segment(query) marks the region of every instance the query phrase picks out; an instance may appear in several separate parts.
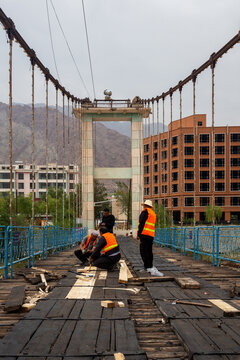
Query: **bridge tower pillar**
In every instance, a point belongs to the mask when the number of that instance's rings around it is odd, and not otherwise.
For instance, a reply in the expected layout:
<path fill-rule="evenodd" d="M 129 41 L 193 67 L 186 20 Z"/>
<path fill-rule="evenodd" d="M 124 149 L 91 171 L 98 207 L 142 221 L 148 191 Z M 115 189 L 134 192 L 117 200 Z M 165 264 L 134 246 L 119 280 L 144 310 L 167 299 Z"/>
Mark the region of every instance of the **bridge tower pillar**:
<path fill-rule="evenodd" d="M 94 180 L 109 179 L 132 179 L 132 224 L 133 236 L 136 236 L 139 215 L 142 209 L 141 203 L 143 202 L 143 139 L 142 124 L 143 118 L 148 117 L 150 112 L 150 108 L 144 108 L 141 103 L 132 104 L 129 100 L 123 101 L 111 100 L 109 101 L 97 100 L 92 103 L 84 103 L 81 108 L 76 108 L 72 111 L 76 117 L 81 119 L 82 125 L 82 132 L 81 136 L 82 146 L 82 218 L 83 226 L 87 226 L 90 232 L 94 227 Z M 131 121 L 131 167 L 120 168 L 116 167 L 112 168 L 94 167 L 93 156 L 93 121 Z"/>

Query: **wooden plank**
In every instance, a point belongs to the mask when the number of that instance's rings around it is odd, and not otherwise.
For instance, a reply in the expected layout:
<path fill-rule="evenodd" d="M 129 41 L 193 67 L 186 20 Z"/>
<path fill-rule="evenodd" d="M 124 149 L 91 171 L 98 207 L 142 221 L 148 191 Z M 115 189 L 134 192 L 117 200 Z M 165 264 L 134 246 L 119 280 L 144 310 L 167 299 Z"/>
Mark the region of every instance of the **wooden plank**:
<path fill-rule="evenodd" d="M 69 321 L 66 321 L 56 341 L 51 349 L 50 353 L 54 355 L 64 354 L 67 348 L 69 342 L 71 338 L 73 332 L 76 325 L 76 321 L 71 320 L 67 320 Z"/>
<path fill-rule="evenodd" d="M 223 310 L 223 315 L 227 317 L 236 316 L 240 314 L 240 310 L 236 308 L 231 305 L 220 299 L 208 299 L 211 303 L 218 307 L 222 310 Z"/>
<path fill-rule="evenodd" d="M 175 281 L 179 284 L 181 288 L 186 289 L 199 289 L 200 287 L 200 283 L 197 281 L 189 277 L 179 278 L 180 277 L 175 277 Z"/>
<path fill-rule="evenodd" d="M 21 308 L 22 304 L 24 303 L 25 295 L 25 286 L 17 286 L 13 288 L 12 288 L 11 292 L 6 303 L 4 307 L 4 309 L 6 312 L 10 312 L 15 311 Z"/>
<path fill-rule="evenodd" d="M 116 348 L 115 352 L 122 352 L 122 353 L 130 351 L 136 351 L 136 353 L 139 349 L 139 346 L 135 330 L 134 323 L 132 320 L 124 320 L 126 321 L 120 320 L 116 320 L 115 323 Z"/>
<path fill-rule="evenodd" d="M 84 320 L 91 319 L 98 319 L 102 317 L 103 307 L 102 309 L 101 304 L 99 300 L 89 300 L 85 302 L 81 313 L 81 319 L 86 319 Z"/>
<path fill-rule="evenodd" d="M 114 360 L 125 360 L 125 358 L 124 354 L 120 353 L 115 353 L 114 356 Z"/>
<path fill-rule="evenodd" d="M 114 308 L 115 306 L 115 302 L 110 300 L 105 300 L 101 301 L 101 306 L 105 308 Z"/>
<path fill-rule="evenodd" d="M 27 320 L 28 319 L 33 318 L 45 318 L 56 302 L 56 300 L 55 300 L 50 299 L 46 300 L 38 302 L 37 306 L 30 312 L 26 315 Z"/>
<path fill-rule="evenodd" d="M 99 320 L 82 320 L 77 322 L 76 326 L 72 334 L 72 336 L 66 351 L 66 355 L 92 354 L 94 352 L 96 341 L 98 334 L 100 324 Z"/>
<path fill-rule="evenodd" d="M 128 283 L 128 275 L 127 268 L 125 262 L 121 262 L 120 264 L 119 279 L 119 283 L 126 284 Z"/>
<path fill-rule="evenodd" d="M 127 272 L 128 280 L 134 279 L 132 278 L 135 276 L 133 276 L 126 263 L 125 260 L 120 260 L 119 262 L 121 266 L 122 263 L 127 270 Z"/>
<path fill-rule="evenodd" d="M 72 310 L 74 305 L 75 305 L 76 300 L 70 299 L 62 299 L 64 300 L 60 300 L 56 301 L 56 302 L 47 315 L 48 318 L 67 318 Z"/>
<path fill-rule="evenodd" d="M 195 306 L 208 307 L 212 307 L 212 305 L 208 304 L 206 304 L 198 302 L 193 302 L 181 300 L 176 300 L 177 305 L 178 304 L 189 305 Z"/>
<path fill-rule="evenodd" d="M 149 282 L 164 282 L 173 281 L 174 279 L 174 277 L 168 276 L 156 277 L 158 276 L 145 276 L 147 277 L 142 277 L 134 278 L 130 281 L 133 282 L 142 282 L 140 283 Z"/>

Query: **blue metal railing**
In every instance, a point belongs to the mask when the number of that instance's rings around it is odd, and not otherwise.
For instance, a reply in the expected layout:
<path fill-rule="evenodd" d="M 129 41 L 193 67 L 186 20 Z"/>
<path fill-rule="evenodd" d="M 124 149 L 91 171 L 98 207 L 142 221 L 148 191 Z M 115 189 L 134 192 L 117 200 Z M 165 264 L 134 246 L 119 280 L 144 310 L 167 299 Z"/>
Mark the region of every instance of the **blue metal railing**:
<path fill-rule="evenodd" d="M 4 274 L 5 278 L 8 278 L 10 268 L 10 276 L 13 277 L 13 265 L 26 260 L 29 268 L 34 265 L 35 256 L 40 256 L 45 260 L 50 252 L 57 254 L 60 251 L 72 248 L 82 241 L 85 235 L 86 236 L 88 231 L 87 228 L 65 228 L 50 226 L 46 226 L 42 227 L 38 226 L 23 227 L 17 226 L 0 226 L 0 270 L 4 270 Z"/>
<path fill-rule="evenodd" d="M 173 252 L 177 250 L 183 255 L 186 255 L 186 252 L 192 253 L 194 259 L 199 260 L 199 255 L 204 255 L 210 257 L 212 260 L 212 264 L 218 266 L 221 259 L 224 260 L 240 263 L 240 226 L 207 226 L 205 227 L 180 227 L 160 229 L 156 229 L 154 241 L 154 245 L 171 248 Z"/>

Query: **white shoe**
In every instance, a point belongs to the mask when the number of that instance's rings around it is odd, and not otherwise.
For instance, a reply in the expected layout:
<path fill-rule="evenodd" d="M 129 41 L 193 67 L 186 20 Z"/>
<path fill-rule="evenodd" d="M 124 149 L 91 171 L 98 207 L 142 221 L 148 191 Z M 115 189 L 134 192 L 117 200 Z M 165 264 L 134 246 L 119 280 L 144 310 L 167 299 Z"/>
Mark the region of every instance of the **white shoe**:
<path fill-rule="evenodd" d="M 164 274 L 158 271 L 156 267 L 151 267 L 153 268 L 147 268 L 147 272 L 148 272 L 153 276 L 157 276 L 161 277 L 159 276 L 164 276 Z"/>

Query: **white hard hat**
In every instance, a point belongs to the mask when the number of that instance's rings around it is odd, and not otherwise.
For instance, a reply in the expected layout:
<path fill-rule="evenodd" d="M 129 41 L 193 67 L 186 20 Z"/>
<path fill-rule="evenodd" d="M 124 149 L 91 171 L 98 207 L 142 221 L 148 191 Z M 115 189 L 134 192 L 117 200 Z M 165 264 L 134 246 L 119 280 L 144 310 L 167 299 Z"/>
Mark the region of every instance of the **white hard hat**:
<path fill-rule="evenodd" d="M 152 201 L 150 200 L 145 200 L 145 202 L 140 205 L 146 206 L 144 205 L 146 205 L 150 207 L 153 207 Z"/>
<path fill-rule="evenodd" d="M 98 231 L 94 230 L 92 233 L 93 236 L 98 236 L 99 235 Z"/>

